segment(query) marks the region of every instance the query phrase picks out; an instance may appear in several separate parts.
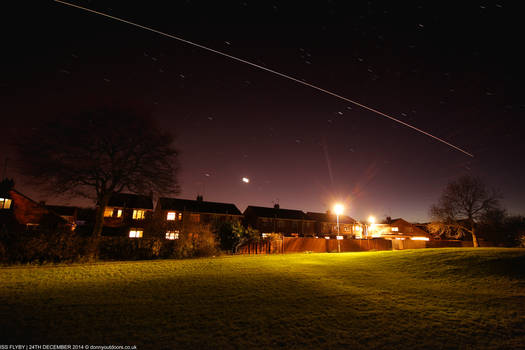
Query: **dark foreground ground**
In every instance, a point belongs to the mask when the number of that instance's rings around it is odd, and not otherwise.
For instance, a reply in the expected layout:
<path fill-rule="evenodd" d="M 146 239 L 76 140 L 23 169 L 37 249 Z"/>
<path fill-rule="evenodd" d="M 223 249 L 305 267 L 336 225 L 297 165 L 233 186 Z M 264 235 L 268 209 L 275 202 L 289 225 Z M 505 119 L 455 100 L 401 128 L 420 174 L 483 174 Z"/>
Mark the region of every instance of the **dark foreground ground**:
<path fill-rule="evenodd" d="M 525 349 L 525 249 L 452 248 L 332 254 L 310 254 L 222 257 L 205 259 L 99 263 L 95 264 L 51 267 L 18 267 L 0 268 L 0 344 L 25 344 L 136 345 L 138 349 L 183 348 L 201 349 L 256 348 L 449 349 Z"/>

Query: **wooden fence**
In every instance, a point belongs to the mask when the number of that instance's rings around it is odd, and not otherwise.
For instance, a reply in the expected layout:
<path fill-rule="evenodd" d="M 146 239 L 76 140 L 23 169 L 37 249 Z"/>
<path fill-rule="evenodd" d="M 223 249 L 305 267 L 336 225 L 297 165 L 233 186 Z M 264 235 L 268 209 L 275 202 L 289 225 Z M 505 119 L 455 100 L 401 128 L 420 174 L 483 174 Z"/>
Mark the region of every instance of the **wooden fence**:
<path fill-rule="evenodd" d="M 352 252 L 378 250 L 394 250 L 451 247 L 472 247 L 472 241 L 444 240 L 432 241 L 397 240 L 375 239 L 348 239 L 340 240 L 319 238 L 295 237 L 286 237 L 270 241 L 263 241 L 256 243 L 251 243 L 243 246 L 238 250 L 238 254 L 264 254 L 313 252 L 317 253 L 336 252 Z M 481 242 L 481 247 L 490 247 L 496 245 L 490 242 Z"/>

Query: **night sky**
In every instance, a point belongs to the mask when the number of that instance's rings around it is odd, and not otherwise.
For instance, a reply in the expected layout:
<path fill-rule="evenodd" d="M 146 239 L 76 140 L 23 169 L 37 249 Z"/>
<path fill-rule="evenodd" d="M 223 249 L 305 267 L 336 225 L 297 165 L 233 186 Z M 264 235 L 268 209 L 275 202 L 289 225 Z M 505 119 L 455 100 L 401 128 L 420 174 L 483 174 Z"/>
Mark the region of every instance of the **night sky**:
<path fill-rule="evenodd" d="M 515 1 L 451 2 L 410 1 L 381 3 L 370 1 L 280 1 L 84 1 L 71 2 L 148 26 L 302 79 L 389 114 L 444 139 L 474 154 L 473 158 L 388 119 L 296 83 L 175 40 L 50 1 L 29 2 L 4 9 L 3 60 L 1 78 L 2 129 L 13 137 L 42 118 L 109 105 L 131 106 L 151 111 L 164 127 L 177 135 L 176 147 L 180 150 L 180 197 L 192 199 L 202 193 L 205 200 L 235 203 L 241 211 L 248 205 L 272 206 L 276 201 L 284 208 L 323 212 L 331 208 L 335 201 L 345 201 L 348 215 L 363 220 L 369 215 L 399 217 L 415 221 L 427 221 L 429 206 L 436 202 L 445 184 L 463 174 L 477 175 L 504 194 L 503 205 L 511 214 L 525 214 L 524 163 L 524 88 L 523 19 Z M 68 200 L 45 197 L 19 179 L 18 189 L 36 199 L 47 199 L 51 204 Z M 1 140 L 1 157 L 15 158 L 5 138 Z M 14 169 L 8 166 L 7 176 L 19 178 Z M 86 203 L 71 199 L 68 203 Z"/>

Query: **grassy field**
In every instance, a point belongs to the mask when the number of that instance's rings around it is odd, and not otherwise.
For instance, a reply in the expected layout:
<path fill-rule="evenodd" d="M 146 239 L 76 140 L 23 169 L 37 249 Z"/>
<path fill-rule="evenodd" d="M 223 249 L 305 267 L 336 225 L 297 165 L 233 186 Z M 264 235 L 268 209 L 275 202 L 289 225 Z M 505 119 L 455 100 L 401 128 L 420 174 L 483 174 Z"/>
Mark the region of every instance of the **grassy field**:
<path fill-rule="evenodd" d="M 135 345 L 140 349 L 183 348 L 206 349 L 285 348 L 420 349 L 525 349 L 525 249 L 453 248 L 331 254 L 310 254 L 222 257 L 205 259 L 99 263 L 88 265 L 0 268 L 0 344 L 110 344 Z"/>

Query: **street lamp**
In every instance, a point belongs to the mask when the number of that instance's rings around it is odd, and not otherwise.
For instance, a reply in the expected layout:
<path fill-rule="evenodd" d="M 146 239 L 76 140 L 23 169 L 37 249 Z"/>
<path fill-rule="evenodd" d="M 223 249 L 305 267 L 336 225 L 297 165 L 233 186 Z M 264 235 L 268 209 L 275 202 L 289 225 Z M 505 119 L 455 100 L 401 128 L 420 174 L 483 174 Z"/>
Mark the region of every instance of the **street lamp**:
<path fill-rule="evenodd" d="M 335 204 L 333 209 L 335 214 L 336 214 L 337 220 L 337 224 L 338 236 L 340 236 L 340 232 L 339 217 L 344 211 L 344 205 L 340 203 L 336 203 L 338 204 Z M 338 245 L 338 252 L 340 252 L 340 241 L 341 240 L 337 239 Z"/>
<path fill-rule="evenodd" d="M 374 224 L 375 222 L 375 217 L 371 215 L 370 215 L 368 219 L 370 229 Z M 368 238 L 369 231 L 367 226 L 367 236 Z"/>

